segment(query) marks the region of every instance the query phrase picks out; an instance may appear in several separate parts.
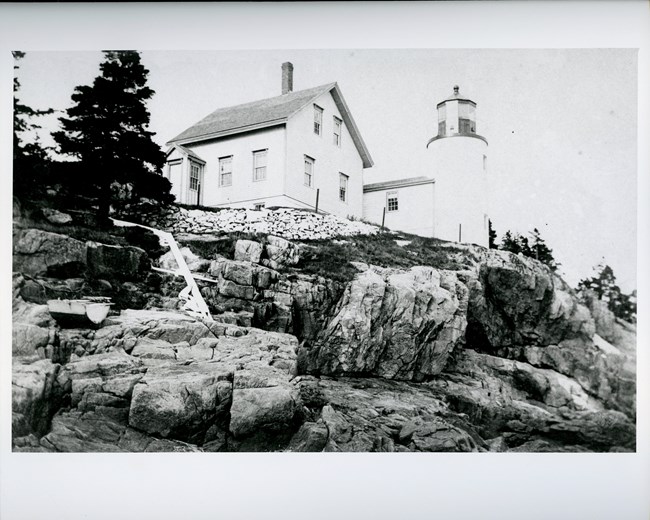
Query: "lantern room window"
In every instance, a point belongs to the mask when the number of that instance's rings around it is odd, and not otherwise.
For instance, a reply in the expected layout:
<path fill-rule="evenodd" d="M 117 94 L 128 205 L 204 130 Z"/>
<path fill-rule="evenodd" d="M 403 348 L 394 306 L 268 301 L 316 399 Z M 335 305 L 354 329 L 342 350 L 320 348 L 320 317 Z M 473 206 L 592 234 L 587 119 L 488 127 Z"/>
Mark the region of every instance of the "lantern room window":
<path fill-rule="evenodd" d="M 475 125 L 475 106 L 470 102 L 459 102 L 458 106 L 459 122 L 459 132 L 467 134 L 476 132 Z"/>

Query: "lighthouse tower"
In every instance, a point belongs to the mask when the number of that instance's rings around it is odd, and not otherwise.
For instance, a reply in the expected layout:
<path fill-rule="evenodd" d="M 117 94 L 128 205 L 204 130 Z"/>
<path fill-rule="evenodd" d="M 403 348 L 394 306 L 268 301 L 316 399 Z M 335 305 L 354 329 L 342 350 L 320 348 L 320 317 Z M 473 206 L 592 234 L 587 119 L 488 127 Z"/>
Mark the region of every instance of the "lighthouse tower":
<path fill-rule="evenodd" d="M 451 96 L 437 104 L 438 122 L 438 134 L 426 143 L 433 156 L 435 183 L 434 208 L 434 237 L 446 240 L 488 246 L 487 157 L 487 139 L 476 133 L 476 103 L 460 93 L 456 85 Z"/>

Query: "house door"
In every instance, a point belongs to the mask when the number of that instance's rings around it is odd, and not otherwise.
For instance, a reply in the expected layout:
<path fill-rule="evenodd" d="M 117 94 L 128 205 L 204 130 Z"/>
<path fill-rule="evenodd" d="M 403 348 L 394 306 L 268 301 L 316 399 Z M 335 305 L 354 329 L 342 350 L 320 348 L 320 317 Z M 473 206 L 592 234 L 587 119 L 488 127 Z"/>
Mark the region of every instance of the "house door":
<path fill-rule="evenodd" d="M 182 163 L 180 160 L 176 162 L 169 163 L 169 180 L 171 183 L 171 194 L 175 196 L 176 202 L 183 202 L 181 199 Z"/>
<path fill-rule="evenodd" d="M 190 161 L 188 193 L 187 204 L 192 205 L 200 205 L 203 197 L 201 192 L 203 177 L 203 170 L 202 166 Z"/>

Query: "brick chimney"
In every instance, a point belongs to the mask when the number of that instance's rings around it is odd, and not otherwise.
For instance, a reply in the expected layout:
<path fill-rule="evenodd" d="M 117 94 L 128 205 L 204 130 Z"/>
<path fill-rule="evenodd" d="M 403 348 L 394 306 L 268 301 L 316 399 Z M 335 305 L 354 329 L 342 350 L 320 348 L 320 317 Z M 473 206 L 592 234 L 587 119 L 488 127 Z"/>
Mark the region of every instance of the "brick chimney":
<path fill-rule="evenodd" d="M 290 62 L 286 62 L 282 64 L 282 93 L 283 95 L 293 91 L 293 64 Z"/>

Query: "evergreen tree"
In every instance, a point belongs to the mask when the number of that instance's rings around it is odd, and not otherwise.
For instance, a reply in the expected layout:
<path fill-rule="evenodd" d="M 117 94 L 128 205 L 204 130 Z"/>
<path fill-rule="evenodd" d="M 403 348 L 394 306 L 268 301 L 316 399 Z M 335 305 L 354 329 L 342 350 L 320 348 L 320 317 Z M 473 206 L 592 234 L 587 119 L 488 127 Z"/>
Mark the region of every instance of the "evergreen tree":
<path fill-rule="evenodd" d="M 559 264 L 557 264 L 552 254 L 552 249 L 550 249 L 542 238 L 538 229 L 536 227 L 531 234 L 532 243 L 529 249 L 529 255 L 548 266 L 553 270 L 557 270 Z"/>
<path fill-rule="evenodd" d="M 603 263 L 594 268 L 595 275 L 591 278 L 581 280 L 578 285 L 578 291 L 584 295 L 588 290 L 592 293 L 600 300 L 606 302 L 609 309 L 615 316 L 629 322 L 636 323 L 636 314 L 637 310 L 636 301 L 636 290 L 629 295 L 622 292 L 616 281 L 616 277 L 611 267 Z"/>
<path fill-rule="evenodd" d="M 489 241 L 488 245 L 489 249 L 497 249 L 498 245 L 496 240 L 497 238 L 497 234 L 492 225 L 492 224 L 491 220 L 488 220 L 489 240 Z"/>
<path fill-rule="evenodd" d="M 499 249 L 511 252 L 515 254 L 521 253 L 525 256 L 530 256 L 530 249 L 527 238 L 517 233 L 512 233 L 508 230 L 504 235 L 500 245 Z"/>
<path fill-rule="evenodd" d="M 541 237 L 540 231 L 536 228 L 530 233 L 531 239 L 518 233 L 506 232 L 503 237 L 501 243 L 498 248 L 502 250 L 509 251 L 515 254 L 521 254 L 528 257 L 537 259 L 552 269 L 551 270 L 556 271 L 560 265 L 555 260 L 552 254 L 552 249 L 549 248 Z"/>
<path fill-rule="evenodd" d="M 91 86 L 77 86 L 72 96 L 73 105 L 60 120 L 62 131 L 53 134 L 61 153 L 77 158 L 80 172 L 69 187 L 74 193 L 99 199 L 100 215 L 107 216 L 111 198 L 111 185 L 116 182 L 120 184 L 131 184 L 134 198 L 148 197 L 164 203 L 172 201 L 169 181 L 160 175 L 165 159 L 164 153 L 153 140 L 153 133 L 148 130 L 150 115 L 145 103 L 155 94 L 147 84 L 148 70 L 142 65 L 139 53 L 134 51 L 104 51 L 104 60 L 100 65 L 101 74 L 96 78 Z"/>
<path fill-rule="evenodd" d="M 609 303 L 615 297 L 616 293 L 620 291 L 616 283 L 616 278 L 612 269 L 610 266 L 609 266 L 602 263 L 595 267 L 594 266 L 595 275 L 591 278 L 581 280 L 578 285 L 578 290 L 583 291 L 587 290 L 591 291 L 596 295 L 598 299 Z"/>
<path fill-rule="evenodd" d="M 14 65 L 13 91 L 14 95 L 13 104 L 14 117 L 13 122 L 13 159 L 14 181 L 14 192 L 19 195 L 37 195 L 44 186 L 50 169 L 51 162 L 46 149 L 40 143 L 37 135 L 33 142 L 26 142 L 22 139 L 24 134 L 37 130 L 41 127 L 33 121 L 33 118 L 53 113 L 53 109 L 41 110 L 36 110 L 20 102 L 18 95 L 20 84 L 17 73 L 20 59 L 24 58 L 25 53 L 20 51 L 13 51 Z"/>

